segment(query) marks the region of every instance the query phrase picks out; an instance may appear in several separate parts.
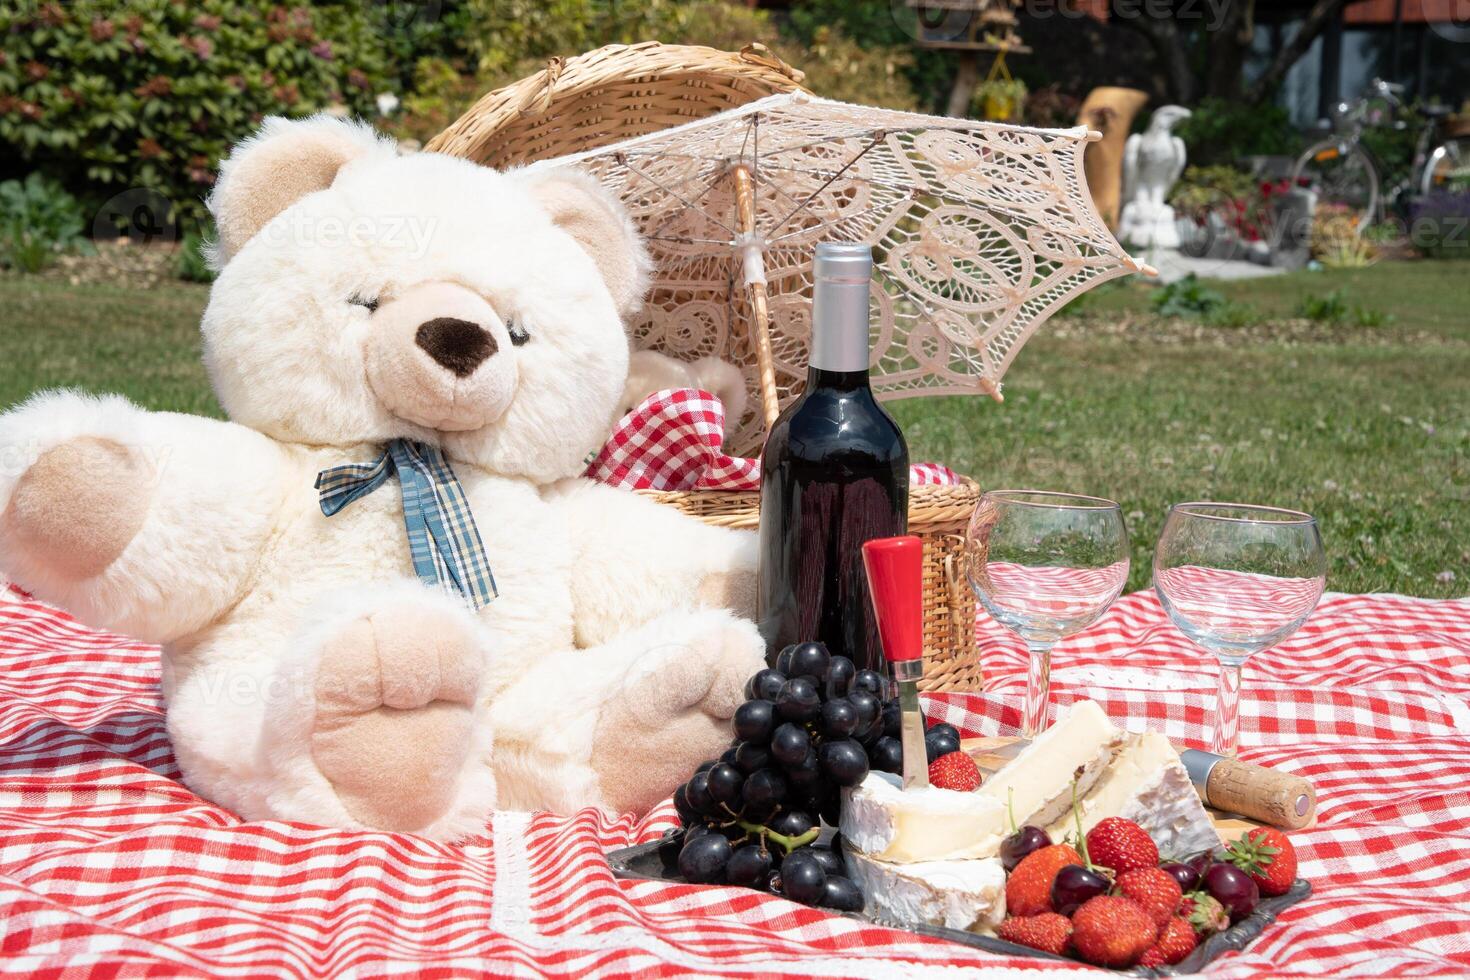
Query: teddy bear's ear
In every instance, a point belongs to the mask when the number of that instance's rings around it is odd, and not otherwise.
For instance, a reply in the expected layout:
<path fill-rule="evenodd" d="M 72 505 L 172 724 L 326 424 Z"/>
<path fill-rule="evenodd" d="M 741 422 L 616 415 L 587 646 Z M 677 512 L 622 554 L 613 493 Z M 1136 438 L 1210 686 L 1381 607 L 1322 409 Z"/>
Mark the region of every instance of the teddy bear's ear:
<path fill-rule="evenodd" d="M 395 144 L 376 135 L 369 126 L 319 114 L 303 120 L 268 117 L 256 134 L 234 146 L 228 158 L 221 161 L 218 179 L 207 202 L 219 234 L 211 257 L 216 268 L 223 266 L 255 234 L 276 215 L 306 195 L 330 186 L 343 165 L 374 152 L 393 153 Z"/>
<path fill-rule="evenodd" d="M 512 175 L 527 186 L 532 195 L 551 216 L 554 223 L 573 237 L 594 260 L 621 314 L 625 317 L 638 311 L 647 288 L 651 263 L 642 238 L 627 211 L 613 193 L 589 174 L 568 168 L 555 168 L 543 171 L 523 171 Z"/>

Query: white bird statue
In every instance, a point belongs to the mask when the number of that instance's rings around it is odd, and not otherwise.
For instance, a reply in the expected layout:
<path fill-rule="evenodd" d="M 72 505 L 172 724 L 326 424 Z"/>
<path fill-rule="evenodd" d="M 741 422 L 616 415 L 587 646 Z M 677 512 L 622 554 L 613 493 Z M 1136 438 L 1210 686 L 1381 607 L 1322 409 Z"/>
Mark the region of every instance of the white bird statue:
<path fill-rule="evenodd" d="M 1186 148 L 1182 139 L 1172 134 L 1172 127 L 1191 115 L 1189 109 L 1176 105 L 1165 105 L 1154 113 L 1145 132 L 1130 136 L 1125 146 L 1124 159 L 1124 204 L 1119 223 L 1120 237 L 1124 243 L 1142 248 L 1156 247 L 1176 249 L 1181 245 L 1173 208 L 1167 204 L 1167 195 L 1184 170 L 1186 159 Z"/>

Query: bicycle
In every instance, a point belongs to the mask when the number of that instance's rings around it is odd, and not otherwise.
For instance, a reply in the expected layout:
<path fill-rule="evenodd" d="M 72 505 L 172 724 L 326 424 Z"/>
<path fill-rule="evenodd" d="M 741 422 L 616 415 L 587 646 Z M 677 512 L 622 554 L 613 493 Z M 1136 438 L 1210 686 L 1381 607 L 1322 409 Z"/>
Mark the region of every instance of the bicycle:
<path fill-rule="evenodd" d="M 1363 131 L 1388 126 L 1405 131 L 1411 124 L 1402 118 L 1404 86 L 1375 78 L 1362 98 L 1337 104 L 1332 111 L 1332 135 L 1306 149 L 1296 162 L 1291 178 L 1294 184 L 1312 189 L 1318 195 L 1318 205 L 1340 205 L 1359 215 L 1357 231 L 1360 235 L 1369 224 L 1406 209 L 1410 198 L 1450 186 L 1453 181 L 1470 176 L 1470 147 L 1457 138 L 1439 139 L 1443 122 L 1454 110 L 1442 105 L 1424 105 L 1418 111 L 1424 119 L 1416 140 L 1414 158 L 1408 174 L 1382 195 L 1382 165 L 1362 142 Z"/>

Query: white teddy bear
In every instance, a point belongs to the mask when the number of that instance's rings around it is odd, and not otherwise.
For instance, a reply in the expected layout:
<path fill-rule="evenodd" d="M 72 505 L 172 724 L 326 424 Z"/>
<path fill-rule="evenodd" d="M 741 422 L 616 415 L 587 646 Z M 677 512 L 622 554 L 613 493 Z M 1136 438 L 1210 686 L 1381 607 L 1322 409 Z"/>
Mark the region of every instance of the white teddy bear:
<path fill-rule="evenodd" d="M 205 364 L 230 422 L 142 410 L 120 397 L 47 391 L 0 417 L 0 460 L 25 462 L 0 469 L 0 574 L 88 622 L 162 644 L 168 731 L 189 786 L 244 816 L 413 832 L 445 841 L 481 831 L 492 808 L 648 808 L 724 746 L 745 679 L 763 665 L 764 645 L 752 622 L 755 552 L 752 536 L 710 528 L 650 501 L 577 478 L 619 406 L 629 358 L 622 317 L 640 305 L 648 260 L 621 205 L 589 176 L 565 171 L 499 173 L 441 154 L 403 155 L 365 126 L 319 117 L 303 121 L 270 120 L 224 162 L 210 205 L 219 229 L 217 278 L 202 323 Z"/>

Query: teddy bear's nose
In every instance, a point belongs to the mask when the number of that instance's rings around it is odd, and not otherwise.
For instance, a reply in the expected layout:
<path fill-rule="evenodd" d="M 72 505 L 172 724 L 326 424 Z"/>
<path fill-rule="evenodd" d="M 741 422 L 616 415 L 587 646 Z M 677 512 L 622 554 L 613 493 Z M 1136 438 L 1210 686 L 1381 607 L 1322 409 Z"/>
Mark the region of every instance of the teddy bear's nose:
<path fill-rule="evenodd" d="M 497 352 L 498 344 L 490 333 L 473 322 L 451 317 L 441 317 L 427 321 L 418 327 L 415 337 L 416 343 L 435 361 L 459 377 L 467 377 L 485 360 Z"/>

